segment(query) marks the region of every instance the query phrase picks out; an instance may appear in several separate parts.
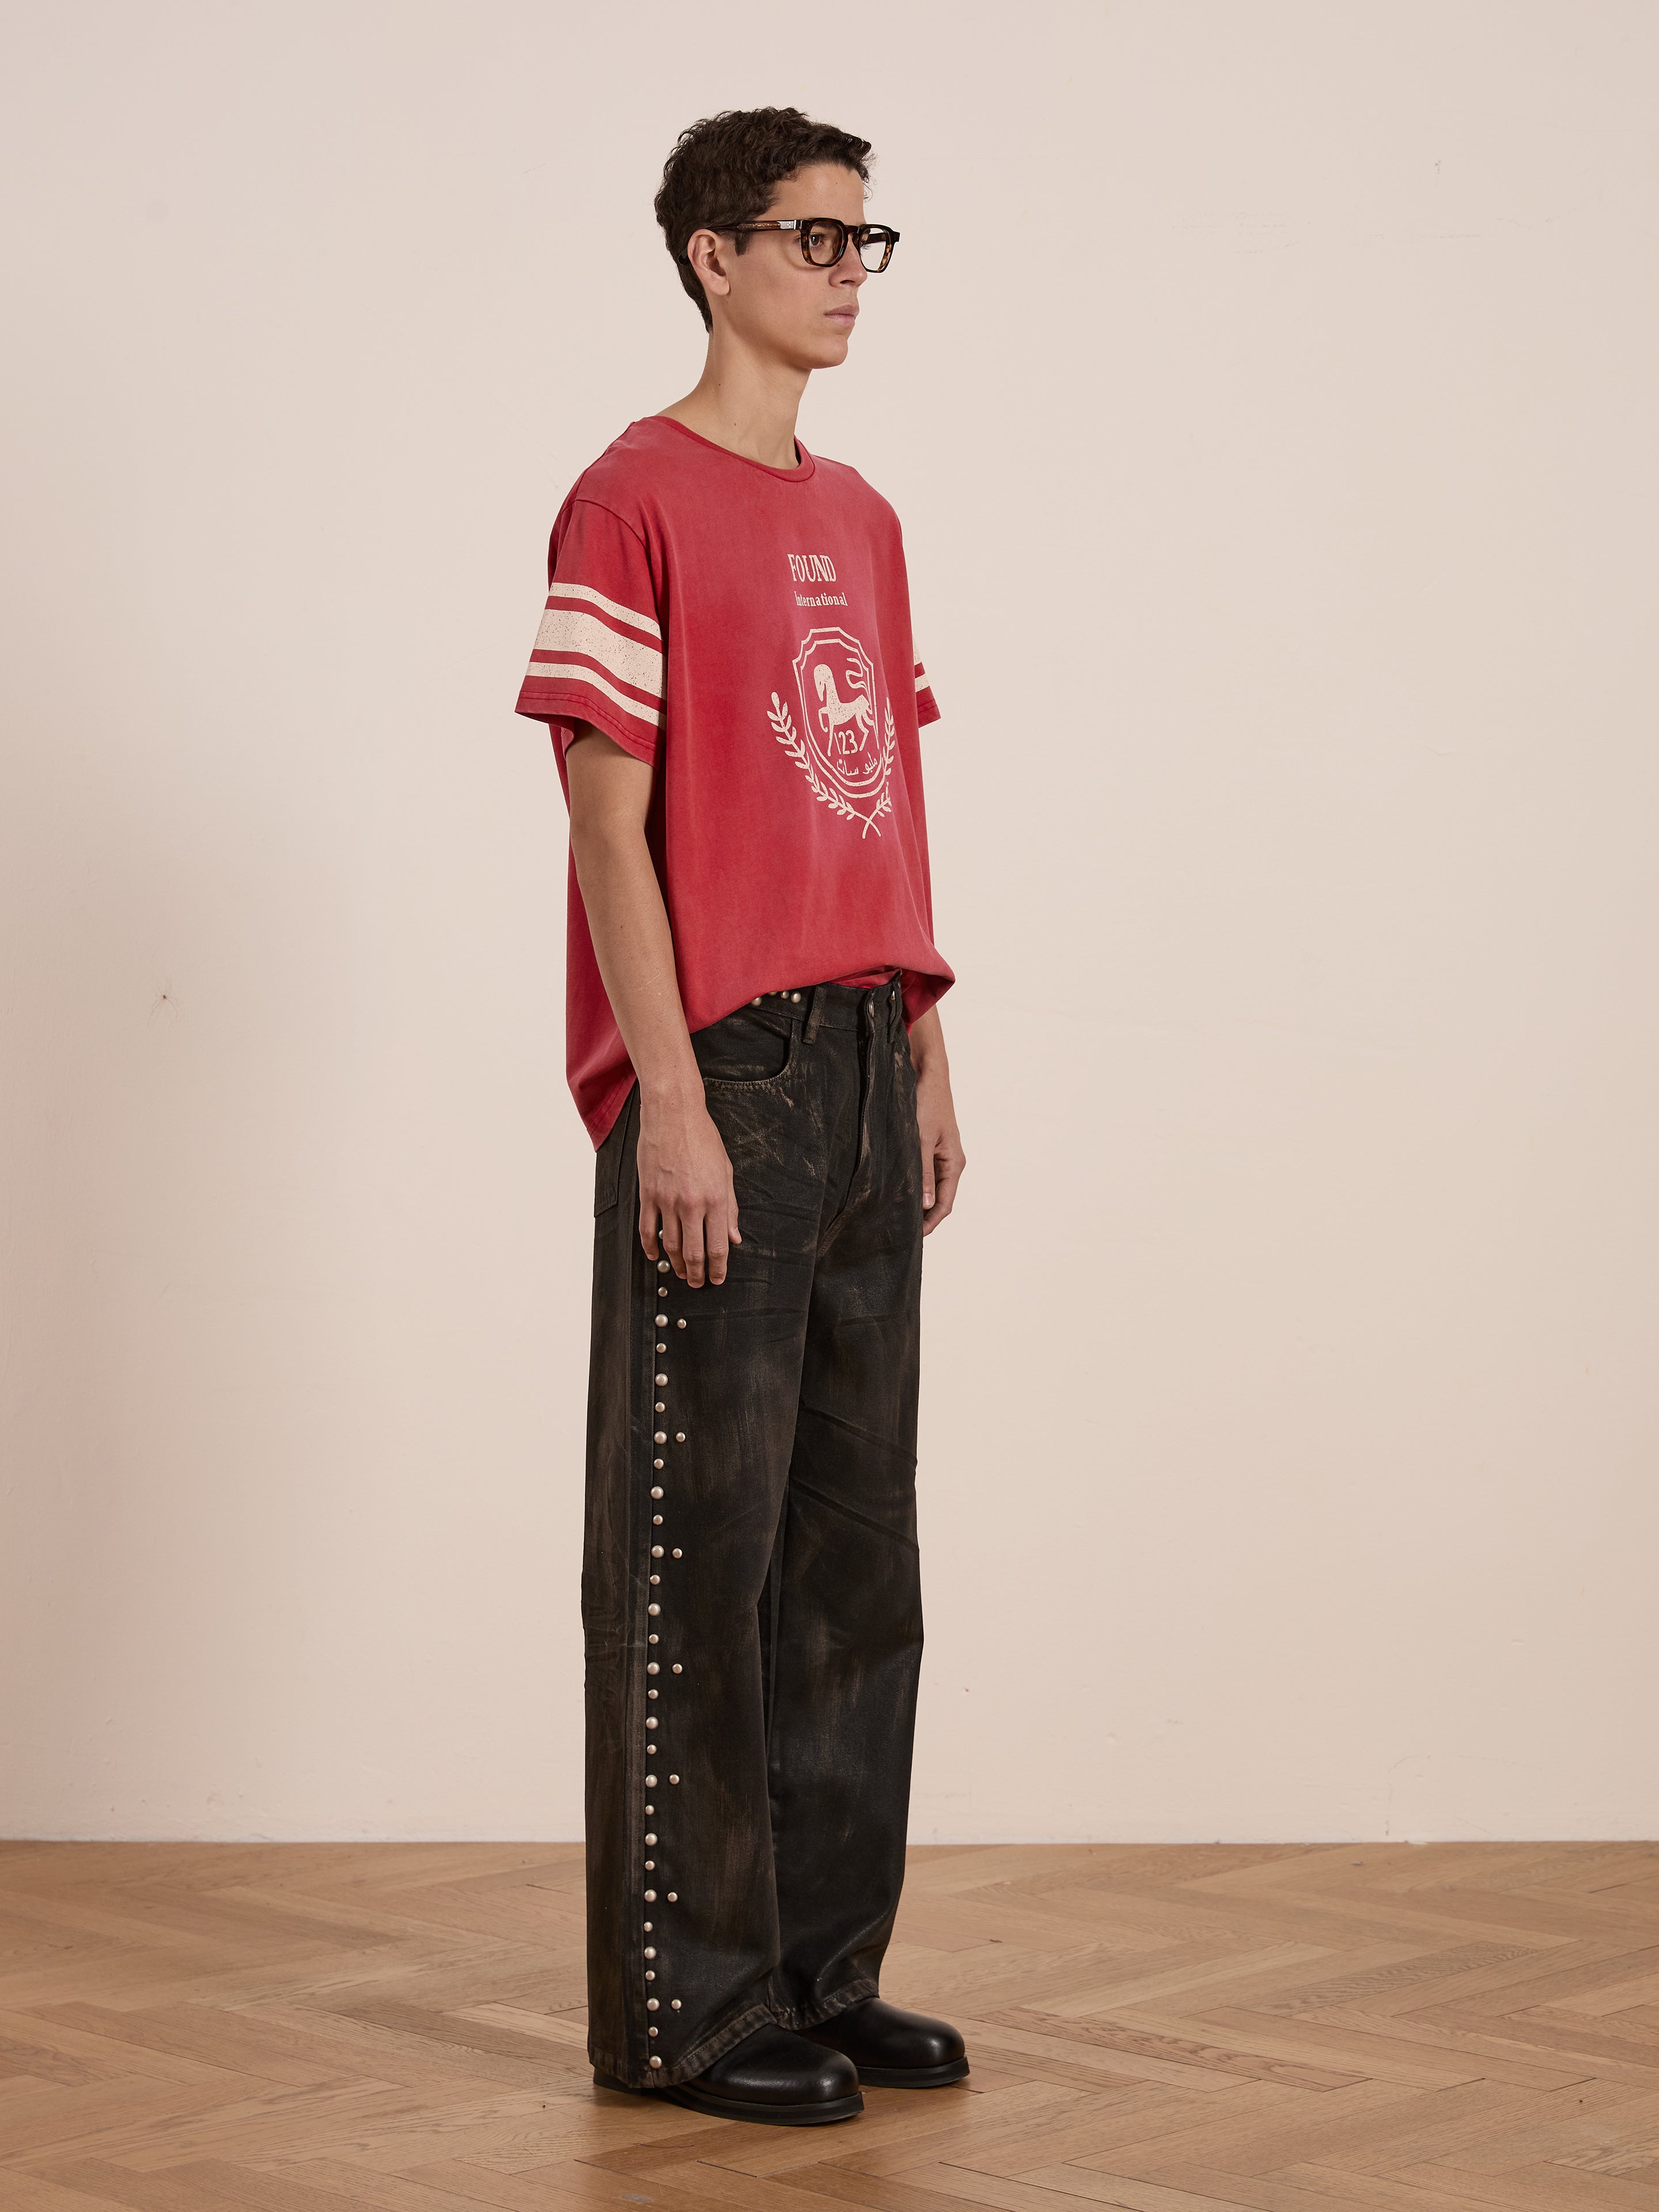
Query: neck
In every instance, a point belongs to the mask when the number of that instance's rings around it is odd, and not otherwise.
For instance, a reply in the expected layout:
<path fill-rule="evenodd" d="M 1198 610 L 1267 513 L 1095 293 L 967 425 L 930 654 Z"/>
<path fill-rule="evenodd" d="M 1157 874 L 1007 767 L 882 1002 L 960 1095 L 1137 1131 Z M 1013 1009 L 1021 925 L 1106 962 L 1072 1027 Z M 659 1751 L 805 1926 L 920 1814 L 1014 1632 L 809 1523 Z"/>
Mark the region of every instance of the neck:
<path fill-rule="evenodd" d="M 758 356 L 717 320 L 710 337 L 706 362 L 698 384 L 683 398 L 659 411 L 725 449 L 766 465 L 788 469 L 797 465 L 795 434 L 798 410 L 810 370 Z"/>

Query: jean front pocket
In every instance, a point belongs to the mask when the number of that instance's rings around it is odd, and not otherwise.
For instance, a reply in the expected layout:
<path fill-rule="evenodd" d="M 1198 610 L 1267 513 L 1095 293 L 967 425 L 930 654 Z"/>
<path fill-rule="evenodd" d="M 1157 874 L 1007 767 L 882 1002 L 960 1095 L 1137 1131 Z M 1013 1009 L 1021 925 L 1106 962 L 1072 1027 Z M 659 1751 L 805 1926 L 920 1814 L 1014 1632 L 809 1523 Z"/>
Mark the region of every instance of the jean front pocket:
<path fill-rule="evenodd" d="M 693 1033 L 690 1042 L 706 1087 L 742 1088 L 777 1084 L 789 1074 L 795 1058 L 801 1023 L 767 1007 L 746 1005 L 718 1021 Z"/>

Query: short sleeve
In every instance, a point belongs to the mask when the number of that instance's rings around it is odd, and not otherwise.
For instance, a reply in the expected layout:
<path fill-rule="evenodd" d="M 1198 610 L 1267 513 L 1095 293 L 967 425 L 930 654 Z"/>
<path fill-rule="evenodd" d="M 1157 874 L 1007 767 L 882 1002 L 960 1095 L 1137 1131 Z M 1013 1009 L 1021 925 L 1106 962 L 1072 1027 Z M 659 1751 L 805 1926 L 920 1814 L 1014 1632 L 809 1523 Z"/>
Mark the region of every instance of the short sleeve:
<path fill-rule="evenodd" d="M 578 722 L 590 723 L 648 765 L 656 760 L 663 720 L 663 641 L 656 591 L 645 545 L 634 530 L 607 507 L 578 498 L 555 541 L 551 587 L 515 711 L 548 722 L 559 744 L 567 745 Z"/>
<path fill-rule="evenodd" d="M 940 711 L 923 664 L 918 660 L 914 665 L 917 714 L 918 726 L 924 726 L 940 719 Z"/>

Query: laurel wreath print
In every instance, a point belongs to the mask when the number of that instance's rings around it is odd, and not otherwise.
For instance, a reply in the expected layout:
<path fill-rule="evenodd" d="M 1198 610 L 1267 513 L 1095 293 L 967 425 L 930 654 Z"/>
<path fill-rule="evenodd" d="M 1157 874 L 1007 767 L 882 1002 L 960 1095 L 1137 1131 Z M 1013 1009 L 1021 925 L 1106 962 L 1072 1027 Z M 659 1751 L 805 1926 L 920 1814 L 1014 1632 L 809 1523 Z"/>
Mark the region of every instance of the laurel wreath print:
<path fill-rule="evenodd" d="M 868 814 L 863 813 L 821 779 L 809 747 L 797 734 L 788 706 L 774 690 L 767 716 L 776 737 L 806 775 L 814 796 L 839 816 L 862 823 L 861 836 L 867 836 L 872 829 L 880 836 L 879 817 L 892 811 L 890 769 L 896 750 L 896 726 L 890 699 L 886 704 L 881 795 Z"/>

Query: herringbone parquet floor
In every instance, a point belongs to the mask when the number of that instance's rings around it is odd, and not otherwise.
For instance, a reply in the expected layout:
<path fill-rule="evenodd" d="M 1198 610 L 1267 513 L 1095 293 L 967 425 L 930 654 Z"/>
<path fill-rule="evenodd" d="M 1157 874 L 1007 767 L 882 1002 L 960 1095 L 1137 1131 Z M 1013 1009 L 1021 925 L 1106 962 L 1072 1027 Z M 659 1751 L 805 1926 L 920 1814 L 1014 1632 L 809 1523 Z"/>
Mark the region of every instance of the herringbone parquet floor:
<path fill-rule="evenodd" d="M 584 2051 L 580 1850 L 571 1846 L 18 1844 L 0 1846 L 0 2208 L 6 2211 L 481 2212 L 651 2205 L 685 2212 L 825 2212 L 828 2203 L 888 2212 L 1069 2212 L 1099 2204 L 1147 2212 L 1338 2212 L 1372 2206 L 1395 2212 L 1659 2212 L 1659 1848 L 1642 1844 L 1177 1847 L 974 1847 L 917 1850 L 883 1988 L 895 2000 L 955 2016 L 969 2037 L 972 2082 L 932 2094 L 869 2090 L 862 2119 L 809 2131 L 727 2124 L 592 2088 Z"/>

